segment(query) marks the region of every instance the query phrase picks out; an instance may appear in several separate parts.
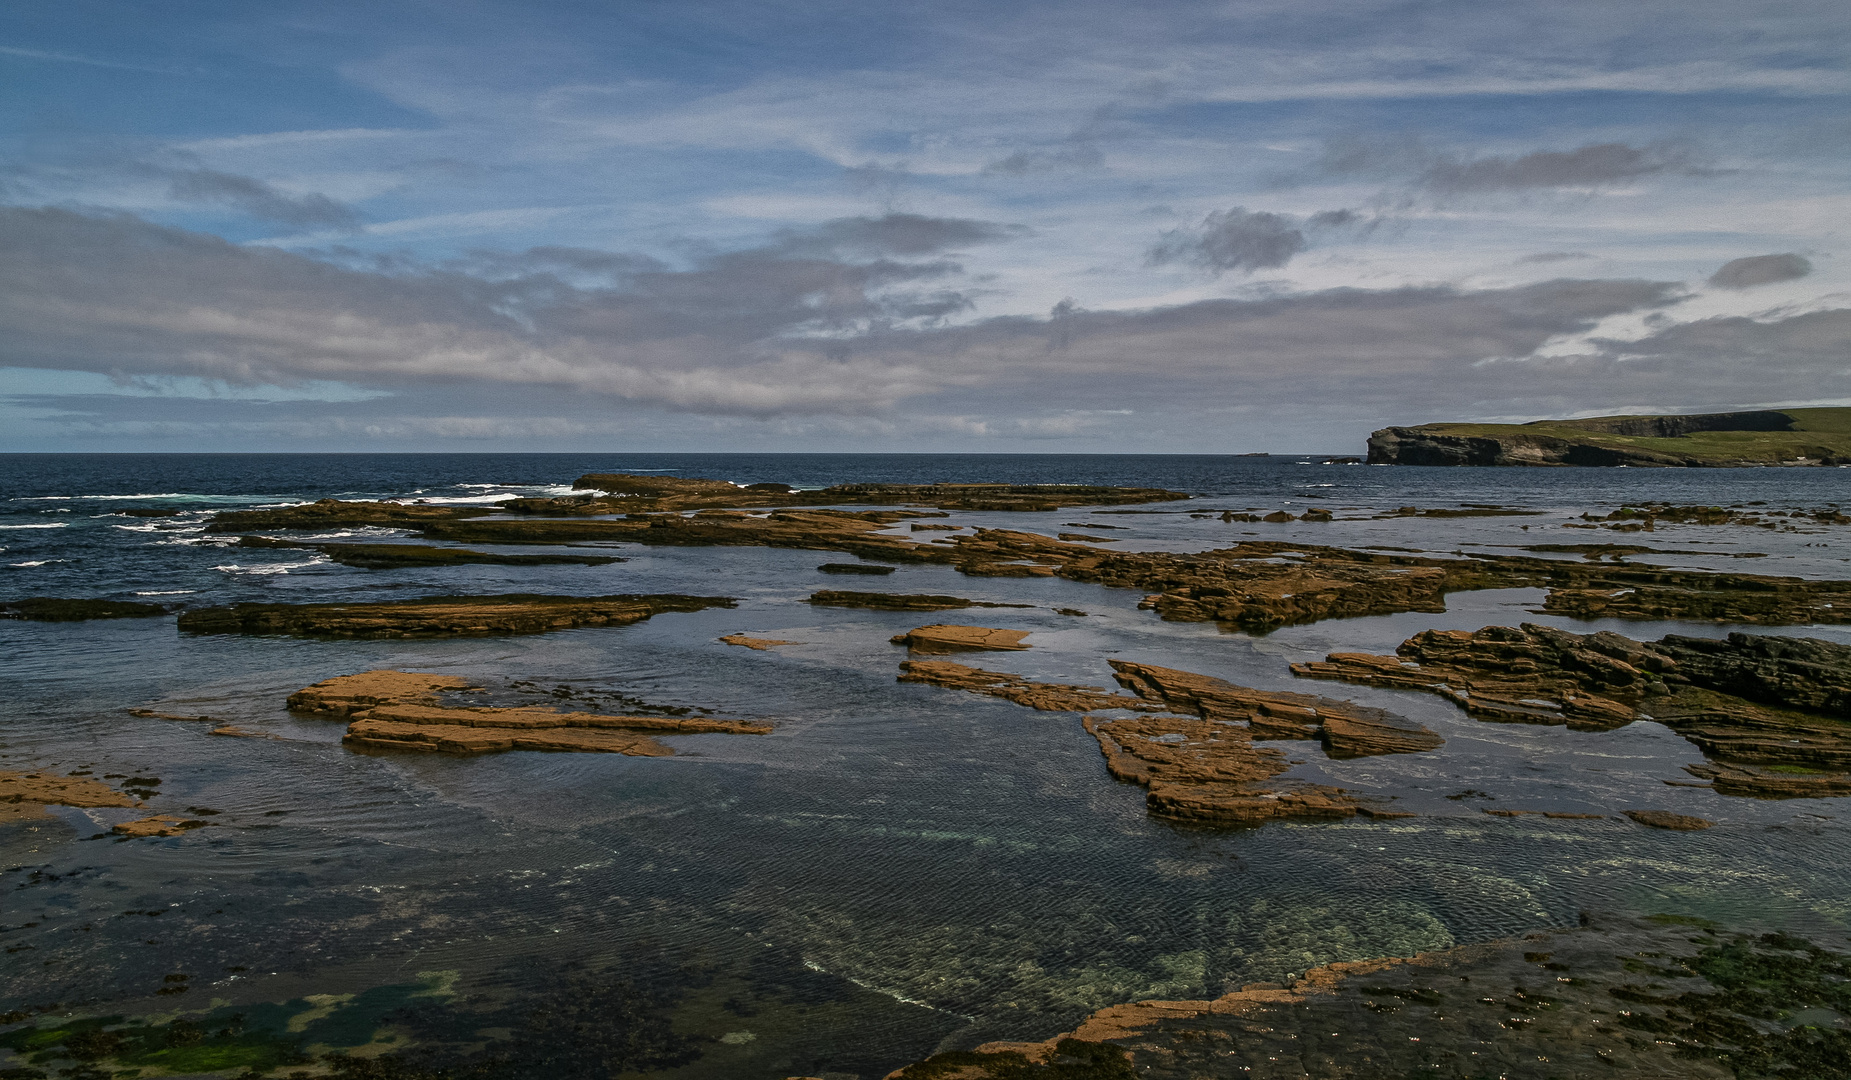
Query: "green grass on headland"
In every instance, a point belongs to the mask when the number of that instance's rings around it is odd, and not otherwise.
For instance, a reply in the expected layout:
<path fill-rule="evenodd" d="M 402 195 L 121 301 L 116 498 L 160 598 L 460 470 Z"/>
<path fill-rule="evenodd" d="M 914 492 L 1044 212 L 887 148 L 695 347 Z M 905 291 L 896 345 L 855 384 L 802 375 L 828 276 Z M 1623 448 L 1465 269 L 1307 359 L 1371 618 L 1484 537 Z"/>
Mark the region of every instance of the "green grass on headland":
<path fill-rule="evenodd" d="M 1662 418 L 1625 416 L 1540 421 L 1524 424 L 1437 423 L 1420 426 L 1413 431 L 1438 436 L 1514 439 L 1547 438 L 1649 458 L 1662 458 L 1664 464 L 1799 464 L 1851 460 L 1851 407 L 1825 407 L 1772 410 L 1792 419 L 1789 430 L 1709 430 L 1669 436 L 1619 433 L 1616 429 L 1643 428 Z"/>

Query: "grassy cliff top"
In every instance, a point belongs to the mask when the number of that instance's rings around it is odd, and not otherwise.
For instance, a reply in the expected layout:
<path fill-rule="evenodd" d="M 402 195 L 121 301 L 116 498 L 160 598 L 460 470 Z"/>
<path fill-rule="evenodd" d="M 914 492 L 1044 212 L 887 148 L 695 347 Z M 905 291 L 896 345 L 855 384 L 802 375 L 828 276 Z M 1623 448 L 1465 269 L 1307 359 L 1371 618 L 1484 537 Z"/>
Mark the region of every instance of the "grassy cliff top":
<path fill-rule="evenodd" d="M 1493 438 L 1550 438 L 1611 449 L 1637 451 L 1690 459 L 1773 463 L 1851 455 L 1851 407 L 1817 407 L 1758 411 L 1754 413 L 1716 414 L 1754 418 L 1742 423 L 1756 423 L 1772 414 L 1790 419 L 1787 430 L 1701 430 L 1675 435 L 1633 434 L 1623 432 L 1681 420 L 1675 416 L 1618 416 L 1563 420 L 1543 420 L 1523 424 L 1441 423 L 1421 425 L 1411 430 L 1438 435 Z"/>

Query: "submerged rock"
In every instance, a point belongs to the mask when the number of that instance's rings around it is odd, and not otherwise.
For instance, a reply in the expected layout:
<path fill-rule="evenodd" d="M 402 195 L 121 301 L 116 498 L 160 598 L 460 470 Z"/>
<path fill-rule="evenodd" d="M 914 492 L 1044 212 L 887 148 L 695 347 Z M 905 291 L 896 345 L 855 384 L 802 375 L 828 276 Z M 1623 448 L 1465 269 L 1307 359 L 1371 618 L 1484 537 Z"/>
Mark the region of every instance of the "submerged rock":
<path fill-rule="evenodd" d="M 0 822 L 42 818 L 47 816 L 44 808 L 49 805 L 62 805 L 82 808 L 131 807 L 138 805 L 134 798 L 98 780 L 72 775 L 63 776 L 41 771 L 24 772 L 0 771 Z"/>
<path fill-rule="evenodd" d="M 1071 1031 L 1040 1042 L 994 1042 L 970 1051 L 938 1055 L 892 1073 L 889 1080 L 1013 1080 L 1046 1076 L 1133 1076 L 1164 1080 L 1238 1076 L 1267 1080 L 1385 1080 L 1412 1076 L 1546 1078 L 1618 1075 L 1680 1080 L 1730 1080 L 1750 1076 L 1840 1076 L 1851 1063 L 1851 1041 L 1838 1024 L 1851 957 L 1791 934 L 1730 932 L 1702 918 L 1663 914 L 1638 920 L 1583 917 L 1584 925 L 1411 956 L 1326 964 L 1283 984 L 1255 984 L 1209 1000 L 1141 1001 L 1098 1009 Z M 1124 1071 L 1067 1072 L 1083 1057 Z"/>
<path fill-rule="evenodd" d="M 896 567 L 863 563 L 826 563 L 818 566 L 817 570 L 822 573 L 879 576 L 891 575 Z"/>
<path fill-rule="evenodd" d="M 1678 831 L 1696 831 L 1711 828 L 1715 823 L 1703 818 L 1658 810 L 1624 810 L 1624 814 L 1636 823 L 1655 828 Z"/>
<path fill-rule="evenodd" d="M 286 704 L 292 711 L 331 714 L 350 721 L 343 743 L 351 747 L 377 750 L 435 752 L 469 755 L 517 750 L 621 753 L 632 756 L 671 756 L 672 749 L 656 741 L 655 736 L 704 733 L 765 734 L 772 726 L 764 722 L 690 718 L 608 715 L 530 707 L 505 708 L 443 705 L 440 693 L 470 688 L 466 679 L 435 674 L 376 670 L 326 680 L 292 693 Z"/>
<path fill-rule="evenodd" d="M 912 652 L 928 654 L 967 651 L 1019 651 L 1031 648 L 1021 640 L 1029 635 L 1029 631 L 1010 630 L 945 624 L 936 624 L 918 628 L 890 638 L 892 644 L 907 646 Z"/>
<path fill-rule="evenodd" d="M 711 607 L 734 607 L 731 598 L 660 594 L 583 597 L 528 594 L 506 594 L 476 597 L 436 597 L 365 604 L 245 604 L 187 612 L 179 619 L 178 630 L 191 633 L 232 633 L 364 638 L 392 638 L 529 634 L 589 626 L 622 626 L 665 612 L 689 612 Z"/>
<path fill-rule="evenodd" d="M 1562 724 L 1578 730 L 1605 731 L 1642 719 L 1656 720 L 1696 744 L 1715 764 L 1688 767 L 1693 774 L 1713 780 L 1718 792 L 1773 797 L 1851 795 L 1851 647 L 1814 639 L 1774 638 L 1736 633 L 1721 641 L 1672 635 L 1650 644 L 1609 632 L 1584 635 L 1526 623 L 1519 628 L 1488 627 L 1476 632 L 1427 630 L 1402 643 L 1395 657 L 1336 652 L 1321 662 L 1292 664 L 1296 675 L 1431 692 L 1448 698 L 1472 716 L 1496 722 Z"/>
<path fill-rule="evenodd" d="M 156 617 L 168 614 L 168 610 L 162 605 L 110 600 L 36 597 L 19 600 L 0 602 L 0 617 L 38 621 L 76 621 L 100 619 Z"/>

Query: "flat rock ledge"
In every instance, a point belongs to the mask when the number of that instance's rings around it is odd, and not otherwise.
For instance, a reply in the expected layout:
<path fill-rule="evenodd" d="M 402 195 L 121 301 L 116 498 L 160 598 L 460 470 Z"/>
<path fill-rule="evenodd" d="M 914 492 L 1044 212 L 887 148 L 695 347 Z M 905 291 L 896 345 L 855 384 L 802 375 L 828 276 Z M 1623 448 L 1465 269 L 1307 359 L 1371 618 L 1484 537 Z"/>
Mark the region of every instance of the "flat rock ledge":
<path fill-rule="evenodd" d="M 1021 651 L 1031 648 L 1021 640 L 1031 633 L 1027 631 L 945 624 L 935 624 L 918 628 L 892 637 L 891 644 L 907 646 L 911 652 L 922 654 L 942 654 L 969 651 Z"/>
<path fill-rule="evenodd" d="M 735 633 L 716 639 L 722 643 L 748 648 L 757 651 L 768 651 L 776 647 L 801 643 L 785 640 L 753 637 L 743 633 Z"/>
<path fill-rule="evenodd" d="M 335 715 L 350 721 L 343 744 L 359 749 L 476 755 L 517 750 L 616 753 L 632 756 L 671 756 L 674 750 L 656 740 L 655 736 L 709 733 L 766 734 L 772 729 L 768 722 L 613 715 L 557 711 L 535 707 L 460 707 L 441 703 L 440 693 L 471 689 L 467 680 L 438 674 L 375 670 L 326 680 L 291 694 L 286 704 L 292 711 Z"/>
<path fill-rule="evenodd" d="M 1116 678 L 1133 696 L 1096 687 L 1043 683 L 944 661 L 903 662 L 900 681 L 924 683 L 999 697 L 1027 707 L 1047 711 L 1132 713 L 1115 718 L 1086 715 L 1082 727 L 1097 740 L 1113 777 L 1147 787 L 1146 811 L 1159 818 L 1223 825 L 1253 825 L 1272 820 L 1407 816 L 1354 796 L 1340 788 L 1278 777 L 1290 768 L 1284 752 L 1255 744 L 1255 740 L 1318 739 L 1331 757 L 1420 752 L 1437 748 L 1444 740 L 1416 723 L 1383 711 L 1312 695 L 1254 690 L 1190 672 L 1112 660 Z"/>
<path fill-rule="evenodd" d="M 732 608 L 736 602 L 730 598 L 662 594 L 585 597 L 527 594 L 483 596 L 445 596 L 367 604 L 245 604 L 187 612 L 178 619 L 178 630 L 190 633 L 238 633 L 353 638 L 399 638 L 533 634 L 582 627 L 622 626 L 665 612 L 691 612 L 713 607 Z"/>

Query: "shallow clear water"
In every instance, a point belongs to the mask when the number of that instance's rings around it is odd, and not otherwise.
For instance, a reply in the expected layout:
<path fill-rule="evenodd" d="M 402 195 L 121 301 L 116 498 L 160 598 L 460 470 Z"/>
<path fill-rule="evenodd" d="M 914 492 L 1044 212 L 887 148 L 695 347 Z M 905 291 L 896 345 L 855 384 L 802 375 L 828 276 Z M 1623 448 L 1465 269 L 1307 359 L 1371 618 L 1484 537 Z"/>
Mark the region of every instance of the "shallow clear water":
<path fill-rule="evenodd" d="M 1111 685 L 1108 657 L 1159 663 L 1258 686 L 1348 696 L 1416 718 L 1448 739 L 1436 753 L 1330 762 L 1310 744 L 1284 744 L 1301 775 L 1398 798 L 1418 818 L 1223 830 L 1181 828 L 1146 817 L 1142 789 L 1113 781 L 1076 717 L 894 680 L 903 652 L 887 640 L 930 616 L 810 607 L 802 598 L 845 580 L 816 572 L 824 552 L 622 546 L 614 565 L 358 571 L 289 551 L 225 548 L 199 531 L 210 510 L 335 496 L 470 499 L 559 491 L 581 472 L 651 470 L 752 482 L 996 480 L 1161 485 L 1199 496 L 1145 513 L 957 514 L 954 522 L 1048 531 L 1109 525 L 1120 546 L 1193 550 L 1256 537 L 1446 552 L 1609 540 L 1706 553 L 1641 559 L 1760 573 L 1847 578 L 1847 530 L 1677 526 L 1630 536 L 1563 526 L 1638 501 L 1821 508 L 1851 497 L 1851 473 L 1835 469 L 1677 471 L 1365 468 L 1286 458 L 579 455 L 0 457 L 0 595 L 150 597 L 181 605 L 491 592 L 684 592 L 738 597 L 738 609 L 664 615 L 634 626 L 502 639 L 368 643 L 176 635 L 172 618 L 57 624 L 0 621 L 0 766 L 161 777 L 153 810 L 215 809 L 211 827 L 168 840 L 87 839 L 131 812 L 54 808 L 55 822 L 0 829 L 6 865 L 0 1009 L 52 1004 L 130 1012 L 268 1002 L 416 981 L 419 972 L 453 971 L 463 991 L 519 1001 L 563 965 L 638 972 L 663 957 L 707 972 L 674 1013 L 704 1052 L 674 1076 L 878 1075 L 937 1047 L 1053 1034 L 1096 1007 L 1143 997 L 1200 997 L 1336 959 L 1402 953 L 1574 922 L 1580 910 L 1679 912 L 1843 932 L 1851 921 L 1851 853 L 1841 800 L 1752 801 L 1669 784 L 1699 753 L 1649 722 L 1608 733 L 1477 723 L 1435 697 L 1293 680 L 1288 662 L 1339 650 L 1385 652 L 1419 629 L 1539 622 L 1646 637 L 1727 632 L 1711 624 L 1582 623 L 1530 614 L 1541 594 L 1527 590 L 1454 594 L 1447 613 L 1329 621 L 1254 638 L 1137 611 L 1138 593 L 1051 579 L 966 578 L 947 566 L 906 567 L 865 587 L 1031 604 L 973 618 L 1031 632 L 1033 649 L 974 661 L 1041 679 Z M 515 680 L 777 722 L 774 735 L 680 737 L 674 759 L 516 753 L 477 759 L 356 754 L 339 746 L 341 724 L 287 715 L 283 697 L 309 682 L 376 667 L 456 673 L 502 691 Z M 1341 518 L 1470 502 L 1545 510 L 1531 517 L 1229 524 L 1220 511 L 1328 506 Z M 1623 822 L 1488 818 L 1482 806 L 1607 812 L 1653 806 L 1717 820 L 1706 833 L 1666 833 Z M 221 719 L 273 738 L 213 737 L 209 725 L 130 717 L 140 707 Z M 738 630 L 800 643 L 759 653 L 715 641 Z M 111 507 L 161 505 L 187 511 L 175 518 L 122 518 Z M 185 996 L 153 996 L 176 971 L 192 980 Z M 1851 641 L 1845 627 L 1774 630 Z M 1471 788 L 1496 800 L 1445 798 Z"/>

